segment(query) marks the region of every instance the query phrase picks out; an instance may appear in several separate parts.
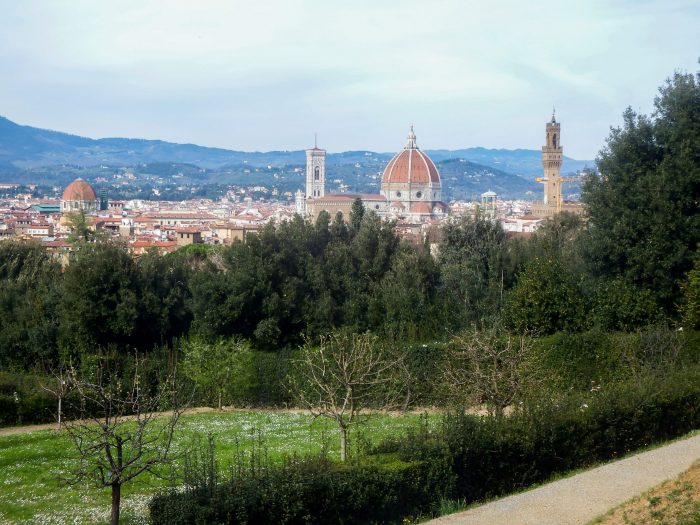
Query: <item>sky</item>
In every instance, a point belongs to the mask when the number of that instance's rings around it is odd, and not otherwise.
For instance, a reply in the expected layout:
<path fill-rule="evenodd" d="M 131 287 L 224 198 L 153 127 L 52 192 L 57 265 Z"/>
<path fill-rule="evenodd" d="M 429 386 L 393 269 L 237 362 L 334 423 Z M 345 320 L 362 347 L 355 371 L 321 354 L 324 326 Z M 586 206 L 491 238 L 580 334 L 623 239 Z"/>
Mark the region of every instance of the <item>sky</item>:
<path fill-rule="evenodd" d="M 97 138 L 114 137 L 148 138 L 242 150 L 296 150 L 311 146 L 316 132 L 319 146 L 331 151 L 362 150 L 393 152 L 403 147 L 411 123 L 422 149 L 454 149 L 470 147 L 539 149 L 544 141 L 544 123 L 550 119 L 553 106 L 561 123 L 564 154 L 577 159 L 593 159 L 627 107 L 650 114 L 658 87 L 676 71 L 697 72 L 700 68 L 700 1 L 485 0 L 245 0 L 0 0 L 0 114 L 18 123 Z"/>

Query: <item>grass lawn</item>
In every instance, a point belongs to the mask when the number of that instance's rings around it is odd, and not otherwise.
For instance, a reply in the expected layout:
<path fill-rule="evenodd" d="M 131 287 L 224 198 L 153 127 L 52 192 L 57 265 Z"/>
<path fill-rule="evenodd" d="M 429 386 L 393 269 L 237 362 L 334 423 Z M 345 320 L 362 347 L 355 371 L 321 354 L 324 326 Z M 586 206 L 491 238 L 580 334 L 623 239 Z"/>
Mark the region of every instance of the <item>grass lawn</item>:
<path fill-rule="evenodd" d="M 60 480 L 66 477 L 76 457 L 70 441 L 65 435 L 54 430 L 44 430 L 0 437 L 0 523 L 103 523 L 109 521 L 110 499 L 109 489 L 98 489 L 85 483 L 70 487 Z M 198 434 L 205 438 L 209 433 L 215 437 L 218 461 L 223 465 L 237 452 L 248 450 L 261 443 L 273 460 L 294 453 L 302 454 L 319 452 L 325 447 L 330 451 L 331 457 L 338 457 L 339 439 L 333 422 L 325 419 L 314 420 L 310 415 L 288 412 L 262 411 L 235 411 L 183 415 L 176 433 L 173 452 L 180 457 Z M 124 523 L 147 523 L 147 506 L 151 495 L 166 486 L 167 482 L 146 473 L 122 488 L 122 517 Z M 376 442 L 387 436 L 402 432 L 419 423 L 419 415 L 410 414 L 397 417 L 381 416 L 372 419 L 358 430 L 372 442 Z M 436 422 L 439 416 L 430 416 L 432 422 Z M 350 449 L 357 434 L 351 436 Z M 181 456 L 176 462 L 182 464 Z"/>

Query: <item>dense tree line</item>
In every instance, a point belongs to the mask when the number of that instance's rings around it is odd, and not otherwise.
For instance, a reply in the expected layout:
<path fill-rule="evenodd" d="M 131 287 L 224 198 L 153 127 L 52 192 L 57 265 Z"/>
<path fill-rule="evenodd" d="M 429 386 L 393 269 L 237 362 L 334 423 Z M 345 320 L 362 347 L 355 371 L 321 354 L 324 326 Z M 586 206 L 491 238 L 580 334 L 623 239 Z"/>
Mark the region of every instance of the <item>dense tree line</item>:
<path fill-rule="evenodd" d="M 211 343 L 233 337 L 266 351 L 294 348 L 339 328 L 358 333 L 370 331 L 387 341 L 415 342 L 448 340 L 467 327 L 500 325 L 514 332 L 548 333 L 583 330 L 596 326 L 609 331 L 631 331 L 648 324 L 681 322 L 697 327 L 697 267 L 700 233 L 700 84 L 697 75 L 677 73 L 660 91 L 652 117 L 625 112 L 623 127 L 613 129 L 598 162 L 600 172 L 585 185 L 584 199 L 590 213 L 585 220 L 565 213 L 549 220 L 529 239 L 509 239 L 499 224 L 482 218 L 455 219 L 444 227 L 437 254 L 431 254 L 429 245 L 413 246 L 399 239 L 391 222 L 384 222 L 356 202 L 348 221 L 322 213 L 314 222 L 297 217 L 289 222 L 269 224 L 245 242 L 226 247 L 192 246 L 162 257 L 152 253 L 135 260 L 123 244 L 77 238 L 69 265 L 63 269 L 37 244 L 10 242 L 0 243 L 0 363 L 4 366 L 47 368 L 97 352 L 128 353 L 170 347 L 183 337 Z"/>

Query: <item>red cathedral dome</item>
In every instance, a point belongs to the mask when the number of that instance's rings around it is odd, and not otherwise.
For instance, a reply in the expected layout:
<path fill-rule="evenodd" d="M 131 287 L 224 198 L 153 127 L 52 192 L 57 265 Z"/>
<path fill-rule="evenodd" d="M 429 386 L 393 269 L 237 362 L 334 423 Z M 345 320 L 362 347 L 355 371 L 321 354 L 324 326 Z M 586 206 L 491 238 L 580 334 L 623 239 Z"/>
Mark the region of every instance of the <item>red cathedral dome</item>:
<path fill-rule="evenodd" d="M 93 188 L 89 183 L 79 177 L 67 186 L 63 193 L 62 200 L 67 201 L 93 201 L 97 200 L 97 196 Z"/>
<path fill-rule="evenodd" d="M 437 169 L 435 165 L 428 155 L 418 149 L 416 142 L 416 137 L 413 130 L 413 126 L 411 126 L 407 144 L 402 151 L 395 155 L 385 168 L 382 179 L 382 184 L 395 183 L 426 183 L 440 184 L 440 177 Z"/>

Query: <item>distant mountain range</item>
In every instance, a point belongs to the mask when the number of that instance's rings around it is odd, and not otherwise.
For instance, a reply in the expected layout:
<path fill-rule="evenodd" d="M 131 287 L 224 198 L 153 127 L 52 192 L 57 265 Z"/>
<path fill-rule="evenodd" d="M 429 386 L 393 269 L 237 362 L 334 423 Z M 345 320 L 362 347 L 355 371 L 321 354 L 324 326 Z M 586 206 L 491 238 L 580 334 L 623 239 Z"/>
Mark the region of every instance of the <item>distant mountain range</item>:
<path fill-rule="evenodd" d="M 187 163 L 206 168 L 219 168 L 226 165 L 277 166 L 303 164 L 305 160 L 305 151 L 246 152 L 206 147 L 190 144 L 179 144 L 156 140 L 114 138 L 94 139 L 17 124 L 0 116 L 0 168 L 22 168 L 60 164 L 89 165 L 110 164 L 133 165 L 139 163 L 166 162 Z M 456 150 L 426 150 L 434 161 L 459 158 L 519 175 L 535 175 L 541 172 L 540 152 L 536 150 L 517 150 L 474 148 Z M 395 152 L 376 153 L 369 151 L 348 151 L 328 154 L 327 164 L 352 164 L 363 161 L 372 156 L 388 161 Z M 594 163 L 590 160 L 577 160 L 564 157 L 563 172 L 575 172 Z"/>
<path fill-rule="evenodd" d="M 94 139 L 17 124 L 0 116 L 0 179 L 7 180 L 12 178 L 36 180 L 39 173 L 47 173 L 46 167 L 68 165 L 77 167 L 120 166 L 138 166 L 161 163 L 184 164 L 205 168 L 209 174 L 208 180 L 223 183 L 227 174 L 239 173 L 242 177 L 260 182 L 266 171 L 305 164 L 304 150 L 291 151 L 247 152 L 154 140 L 115 138 Z M 438 166 L 444 180 L 443 186 L 451 188 L 450 194 L 462 198 L 491 189 L 503 195 L 523 195 L 541 191 L 541 186 L 534 182 L 534 177 L 542 173 L 541 152 L 537 150 L 486 149 L 477 147 L 457 150 L 426 150 Z M 342 178 L 352 192 L 374 185 L 371 177 L 381 170 L 396 152 L 347 151 L 328 154 L 329 179 Z M 573 159 L 564 157 L 562 173 L 571 173 L 594 165 L 594 161 Z M 258 174 L 246 176 L 249 167 Z"/>

